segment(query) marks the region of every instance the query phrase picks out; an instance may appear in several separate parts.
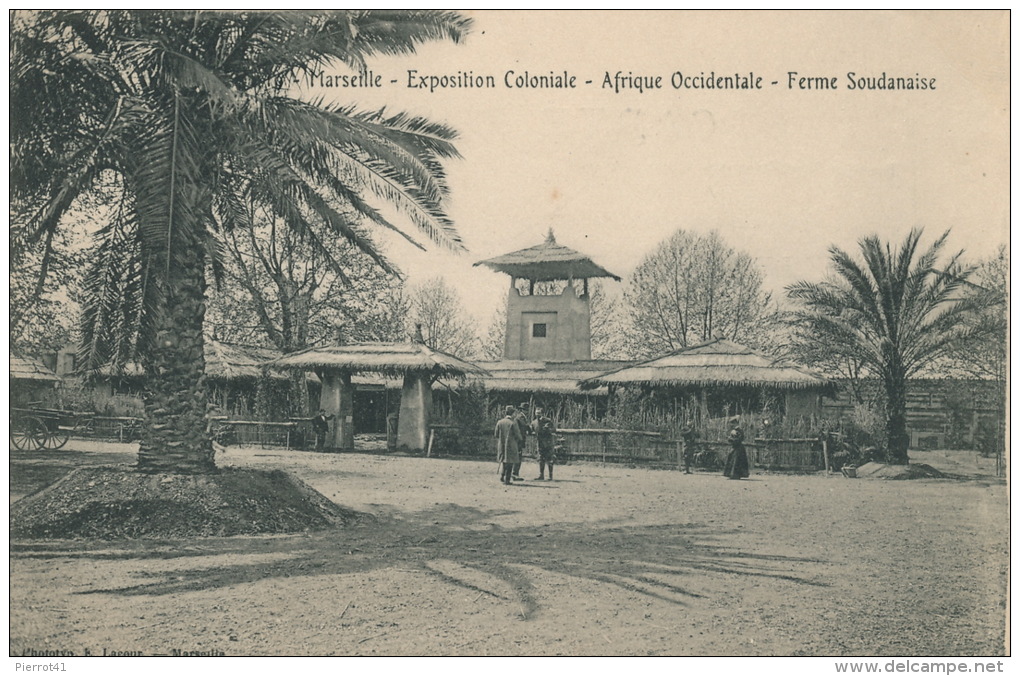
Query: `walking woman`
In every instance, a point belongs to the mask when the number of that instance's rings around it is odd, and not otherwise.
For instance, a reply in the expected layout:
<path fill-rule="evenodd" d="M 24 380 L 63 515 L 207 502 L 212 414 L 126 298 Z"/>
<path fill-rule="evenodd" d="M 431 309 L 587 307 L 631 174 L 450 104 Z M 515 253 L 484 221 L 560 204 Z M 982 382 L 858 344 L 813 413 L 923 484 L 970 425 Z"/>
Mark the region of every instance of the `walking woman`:
<path fill-rule="evenodd" d="M 724 471 L 724 475 L 730 479 L 737 479 L 744 478 L 749 476 L 749 465 L 746 451 L 743 444 L 744 434 L 739 425 L 739 418 L 735 417 L 730 420 L 730 430 L 727 439 L 731 446 L 731 450 L 727 458 Z"/>

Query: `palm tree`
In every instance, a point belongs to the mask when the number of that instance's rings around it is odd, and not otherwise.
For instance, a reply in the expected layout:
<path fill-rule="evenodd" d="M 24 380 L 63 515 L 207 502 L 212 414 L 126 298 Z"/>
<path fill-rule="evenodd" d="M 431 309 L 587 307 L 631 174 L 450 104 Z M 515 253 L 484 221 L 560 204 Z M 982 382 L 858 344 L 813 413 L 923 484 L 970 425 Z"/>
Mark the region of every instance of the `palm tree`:
<path fill-rule="evenodd" d="M 109 190 L 119 199 L 106 213 L 85 285 L 83 307 L 84 363 L 91 367 L 137 355 L 149 376 L 140 470 L 202 472 L 215 467 L 205 422 L 207 400 L 203 380 L 203 324 L 207 278 L 221 267 L 217 233 L 250 226 L 251 205 L 264 208 L 300 235 L 316 253 L 342 273 L 322 238 L 344 238 L 386 271 L 395 272 L 364 229 L 340 214 L 355 212 L 363 223 L 392 230 L 422 246 L 379 211 L 381 203 L 392 206 L 432 241 L 455 250 L 462 245 L 443 203 L 448 191 L 441 161 L 458 156 L 450 127 L 410 115 L 357 111 L 351 107 L 297 98 L 291 85 L 337 63 L 361 70 L 371 55 L 412 53 L 420 43 L 438 39 L 461 40 L 470 21 L 450 12 L 408 11 L 223 12 L 119 11 L 16 12 L 11 18 L 11 194 L 15 219 L 11 232 L 12 257 L 45 248 L 68 208 L 89 191 Z"/>
<path fill-rule="evenodd" d="M 802 281 L 787 288 L 788 295 L 800 305 L 792 314 L 802 340 L 808 340 L 817 348 L 836 357 L 858 362 L 883 381 L 886 409 L 887 461 L 893 464 L 907 464 L 909 440 L 906 428 L 906 400 L 907 380 L 926 366 L 943 357 L 955 346 L 968 338 L 971 331 L 966 324 L 971 308 L 960 290 L 973 270 L 959 263 L 962 251 L 952 256 L 945 265 L 936 267 L 949 232 L 944 233 L 921 256 L 916 256 L 922 229 L 913 229 L 896 251 L 873 235 L 859 241 L 863 264 L 857 262 L 847 253 L 836 247 L 829 250 L 833 275 L 829 281 L 814 283 Z"/>

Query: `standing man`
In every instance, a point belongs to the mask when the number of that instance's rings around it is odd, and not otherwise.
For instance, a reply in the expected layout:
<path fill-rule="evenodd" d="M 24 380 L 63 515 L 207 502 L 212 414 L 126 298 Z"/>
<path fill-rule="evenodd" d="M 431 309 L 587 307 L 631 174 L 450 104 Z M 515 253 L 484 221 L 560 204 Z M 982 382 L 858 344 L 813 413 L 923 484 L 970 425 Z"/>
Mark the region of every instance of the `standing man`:
<path fill-rule="evenodd" d="M 320 409 L 317 416 L 313 419 L 312 424 L 313 430 L 316 436 L 315 447 L 316 450 L 323 450 L 329 431 L 329 420 L 334 419 L 332 415 L 327 415 L 325 409 Z"/>
<path fill-rule="evenodd" d="M 698 435 L 692 424 L 689 421 L 681 430 L 681 436 L 683 445 L 682 452 L 682 458 L 685 474 L 690 474 L 695 451 L 695 441 Z"/>
<path fill-rule="evenodd" d="M 514 416 L 516 412 L 513 406 L 507 406 L 505 410 L 505 417 L 497 422 L 494 433 L 497 446 L 497 462 L 501 463 L 501 470 L 500 475 L 502 484 L 512 485 L 512 472 L 515 465 L 519 466 L 520 460 L 520 450 L 523 445 L 524 438 Z"/>
<path fill-rule="evenodd" d="M 513 468 L 512 475 L 512 480 L 517 481 L 521 481 L 525 480 L 520 476 L 521 463 L 526 446 L 526 439 L 531 430 L 528 413 L 528 403 L 523 401 L 515 414 L 514 420 L 518 427 L 521 435 L 520 450 L 520 456 Z"/>
<path fill-rule="evenodd" d="M 540 409 L 535 410 L 536 417 L 532 424 L 533 432 L 537 440 L 540 470 L 540 476 L 535 480 L 545 480 L 545 468 L 548 464 L 549 480 L 553 480 L 555 437 L 556 426 L 553 420 Z"/>

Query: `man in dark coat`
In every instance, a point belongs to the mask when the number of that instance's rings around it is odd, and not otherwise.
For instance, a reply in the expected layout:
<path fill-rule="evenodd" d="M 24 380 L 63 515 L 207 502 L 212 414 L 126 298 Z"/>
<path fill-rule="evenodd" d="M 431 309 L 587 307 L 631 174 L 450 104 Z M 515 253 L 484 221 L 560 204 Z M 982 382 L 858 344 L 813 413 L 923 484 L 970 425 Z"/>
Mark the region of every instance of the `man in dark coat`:
<path fill-rule="evenodd" d="M 690 474 L 695 452 L 695 444 L 698 434 L 691 423 L 687 423 L 681 430 L 682 448 L 682 460 L 685 474 Z"/>
<path fill-rule="evenodd" d="M 556 426 L 553 420 L 540 409 L 535 409 L 536 417 L 532 424 L 532 430 L 536 438 L 537 442 L 540 470 L 540 476 L 535 480 L 545 480 L 545 467 L 548 466 L 549 480 L 553 480 L 555 437 Z"/>
<path fill-rule="evenodd" d="M 312 422 L 313 430 L 316 436 L 315 446 L 316 450 L 323 450 L 329 431 L 329 420 L 333 419 L 333 415 L 327 415 L 325 409 L 320 409 L 317 415 Z"/>
<path fill-rule="evenodd" d="M 515 419 L 515 410 L 513 406 L 506 406 L 505 417 L 497 422 L 494 433 L 497 447 L 497 462 L 501 463 L 501 470 L 500 475 L 502 484 L 512 485 L 512 473 L 515 462 L 519 467 L 520 457 L 520 450 L 523 445 L 524 438 Z"/>
<path fill-rule="evenodd" d="M 513 468 L 512 477 L 513 481 L 524 481 L 520 474 L 521 463 L 526 445 L 526 438 L 531 432 L 528 413 L 528 402 L 523 402 L 515 413 L 514 419 L 521 433 L 520 457 Z"/>

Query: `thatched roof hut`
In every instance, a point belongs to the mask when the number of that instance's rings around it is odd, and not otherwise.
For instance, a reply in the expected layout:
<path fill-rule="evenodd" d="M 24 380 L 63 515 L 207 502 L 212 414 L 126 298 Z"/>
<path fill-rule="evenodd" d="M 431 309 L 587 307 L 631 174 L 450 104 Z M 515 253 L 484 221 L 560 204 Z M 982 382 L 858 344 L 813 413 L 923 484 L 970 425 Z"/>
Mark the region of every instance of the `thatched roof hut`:
<path fill-rule="evenodd" d="M 272 348 L 235 344 L 206 338 L 204 344 L 205 375 L 208 380 L 219 381 L 255 380 L 261 377 L 265 364 L 282 356 L 281 352 Z M 140 378 L 145 376 L 143 368 L 136 362 L 129 362 L 121 366 L 107 364 L 99 368 L 94 374 L 103 377 L 126 378 Z M 267 374 L 271 379 L 282 380 L 288 379 L 288 373 L 280 369 L 268 369 Z"/>
<path fill-rule="evenodd" d="M 616 385 L 636 385 L 650 387 L 696 388 L 715 387 L 765 387 L 783 390 L 832 389 L 832 382 L 804 367 L 771 359 L 746 347 L 724 339 L 715 339 L 665 356 L 638 363 L 581 382 L 582 389 Z"/>
<path fill-rule="evenodd" d="M 280 358 L 281 354 L 278 350 L 271 348 L 245 346 L 207 339 L 204 345 L 205 374 L 208 379 L 230 381 L 228 380 L 255 379 L 261 377 L 264 363 Z M 269 369 L 268 377 L 282 379 L 287 377 L 285 373 L 279 370 Z"/>
<path fill-rule="evenodd" d="M 345 371 L 349 373 L 379 373 L 393 377 L 402 376 L 410 373 L 427 374 L 434 377 L 474 375 L 485 376 L 486 371 L 473 364 L 441 351 L 432 349 L 422 343 L 374 342 L 325 347 L 315 347 L 287 355 L 269 362 L 270 367 L 316 371 Z"/>
<path fill-rule="evenodd" d="M 35 359 L 22 357 L 10 350 L 10 368 L 9 399 L 13 405 L 25 405 L 38 401 L 48 399 L 48 393 L 53 391 L 61 379 L 41 362 Z"/>
<path fill-rule="evenodd" d="M 611 278 L 620 282 L 620 277 L 608 271 L 592 261 L 589 256 L 556 243 L 551 228 L 546 239 L 542 244 L 478 262 L 473 265 L 477 266 L 482 265 L 515 278 L 529 279 L 535 281 L 598 278 Z"/>
<path fill-rule="evenodd" d="M 57 375 L 38 360 L 19 356 L 12 351 L 9 352 L 10 362 L 10 379 L 15 380 L 33 381 L 54 383 L 61 381 Z"/>
<path fill-rule="evenodd" d="M 326 436 L 330 447 L 350 450 L 354 446 L 353 423 L 353 388 L 352 375 L 356 373 L 378 373 L 389 376 L 403 376 L 396 444 L 398 448 L 414 451 L 425 451 L 430 437 L 430 416 L 432 405 L 431 380 L 442 377 L 485 376 L 486 372 L 475 365 L 451 355 L 424 345 L 419 339 L 413 342 L 403 343 L 389 342 L 361 343 L 308 349 L 268 362 L 270 367 L 316 371 L 322 380 L 320 408 L 337 421 Z"/>

